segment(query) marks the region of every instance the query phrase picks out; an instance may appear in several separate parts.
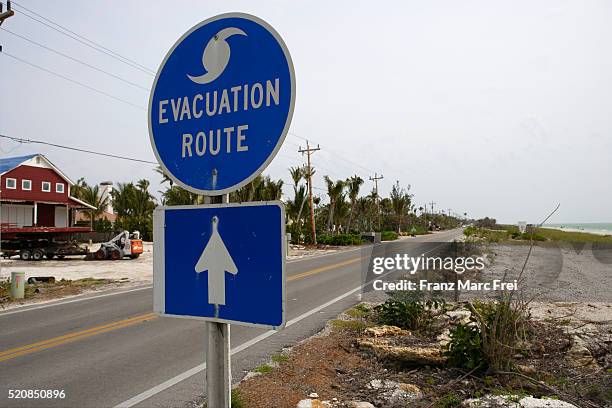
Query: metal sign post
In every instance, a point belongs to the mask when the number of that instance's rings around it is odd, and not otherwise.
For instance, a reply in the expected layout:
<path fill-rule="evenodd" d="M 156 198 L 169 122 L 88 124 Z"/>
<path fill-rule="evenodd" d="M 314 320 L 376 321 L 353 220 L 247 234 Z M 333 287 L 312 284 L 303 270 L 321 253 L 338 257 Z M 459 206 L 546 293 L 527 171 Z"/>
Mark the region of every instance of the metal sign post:
<path fill-rule="evenodd" d="M 230 325 L 226 323 L 206 322 L 207 328 L 208 344 L 206 352 L 206 390 L 208 407 L 231 407 L 231 370 L 230 347 Z"/>
<path fill-rule="evenodd" d="M 295 74 L 288 50 L 279 34 L 266 22 L 254 16 L 242 13 L 227 13 L 210 18 L 191 28 L 172 46 L 159 67 L 149 98 L 148 123 L 151 145 L 162 170 L 178 186 L 205 197 L 205 205 L 158 207 L 154 214 L 154 311 L 163 316 L 206 320 L 207 328 L 207 390 L 208 408 L 230 408 L 231 402 L 230 323 L 275 329 L 285 325 L 285 264 L 286 248 L 284 203 L 278 202 L 229 204 L 229 193 L 246 185 L 263 172 L 279 150 L 289 129 L 295 104 Z"/>
<path fill-rule="evenodd" d="M 208 407 L 231 407 L 231 384 L 232 378 L 231 374 L 230 339 L 230 323 L 206 322 L 207 341 L 206 358 L 206 391 Z M 207 204 L 211 204 L 214 202 L 229 203 L 229 194 L 225 194 L 220 196 L 205 196 L 203 201 Z M 218 316 L 219 305 L 215 305 L 215 314 Z"/>

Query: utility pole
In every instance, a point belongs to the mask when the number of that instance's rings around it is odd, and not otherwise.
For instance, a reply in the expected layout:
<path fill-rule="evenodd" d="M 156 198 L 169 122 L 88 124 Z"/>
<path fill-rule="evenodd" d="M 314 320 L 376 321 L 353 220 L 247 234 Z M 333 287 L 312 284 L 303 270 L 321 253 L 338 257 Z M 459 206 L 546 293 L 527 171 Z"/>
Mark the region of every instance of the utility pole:
<path fill-rule="evenodd" d="M 0 2 L 0 26 L 7 19 L 13 16 L 14 12 L 11 7 L 11 0 L 6 0 L 7 9 L 5 12 L 3 9 L 3 3 Z M 2 268 L 0 263 L 0 277 L 2 274 Z M 2 46 L 0 43 L 0 52 L 2 52 Z M 1 243 L 0 245 L 0 254 L 1 252 Z M 0 194 L 2 192 L 0 187 Z M 1 237 L 1 230 L 0 232 L 0 239 Z"/>
<path fill-rule="evenodd" d="M 311 163 L 311 155 L 316 151 L 320 150 L 318 143 L 316 148 L 310 148 L 308 140 L 306 142 L 306 149 L 299 148 L 298 152 L 307 155 L 307 166 L 308 170 L 307 172 L 309 196 L 310 210 L 310 215 L 312 232 L 313 244 L 315 245 L 317 244 L 316 231 L 314 212 L 313 198 L 312 193 L 312 177 L 313 173 Z"/>
<path fill-rule="evenodd" d="M 434 206 L 436 203 L 432 201 L 428 204 L 430 204 L 431 209 L 431 213 L 433 216 L 434 212 Z"/>
<path fill-rule="evenodd" d="M 375 183 L 375 191 L 377 203 L 378 221 L 378 225 L 379 229 L 381 229 L 380 204 L 380 198 L 378 192 L 378 180 L 380 180 L 384 178 L 385 177 L 381 174 L 379 177 L 376 172 L 374 176 L 374 177 L 369 176 L 369 179 Z"/>
<path fill-rule="evenodd" d="M 11 0 L 7 0 L 6 2 L 7 6 L 7 9 L 4 13 L 3 9 L 3 5 L 4 4 L 0 3 L 0 25 L 8 18 L 13 16 L 14 12 L 11 7 Z"/>

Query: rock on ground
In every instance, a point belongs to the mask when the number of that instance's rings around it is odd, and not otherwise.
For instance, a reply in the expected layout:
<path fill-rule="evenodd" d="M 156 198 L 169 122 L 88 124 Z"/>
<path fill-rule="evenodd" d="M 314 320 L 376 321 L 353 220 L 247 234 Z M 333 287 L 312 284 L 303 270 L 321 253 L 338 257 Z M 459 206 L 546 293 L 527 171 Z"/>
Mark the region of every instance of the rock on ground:
<path fill-rule="evenodd" d="M 522 398 L 516 403 L 517 397 L 515 396 L 498 396 L 488 395 L 481 398 L 470 399 L 463 401 L 462 406 L 470 408 L 578 408 L 574 405 L 560 400 L 534 398 L 530 396 Z"/>

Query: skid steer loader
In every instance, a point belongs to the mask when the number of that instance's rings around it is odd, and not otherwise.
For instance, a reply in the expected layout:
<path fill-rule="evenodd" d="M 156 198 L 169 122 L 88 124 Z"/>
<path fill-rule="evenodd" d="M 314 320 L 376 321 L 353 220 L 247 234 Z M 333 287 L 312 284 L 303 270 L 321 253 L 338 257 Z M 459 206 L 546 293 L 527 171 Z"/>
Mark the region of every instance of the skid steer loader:
<path fill-rule="evenodd" d="M 103 260 L 107 259 L 114 260 L 119 260 L 127 256 L 133 259 L 138 258 L 143 251 L 143 243 L 140 237 L 139 231 L 135 231 L 130 234 L 129 231 L 124 231 L 106 243 L 102 243 L 100 249 L 93 254 L 93 259 L 98 260 Z"/>

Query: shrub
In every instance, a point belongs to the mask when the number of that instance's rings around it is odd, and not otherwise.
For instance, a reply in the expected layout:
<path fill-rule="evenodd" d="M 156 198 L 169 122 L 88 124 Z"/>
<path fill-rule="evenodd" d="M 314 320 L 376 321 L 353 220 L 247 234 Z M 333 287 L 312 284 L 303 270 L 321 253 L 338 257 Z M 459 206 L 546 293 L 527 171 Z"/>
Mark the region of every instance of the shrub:
<path fill-rule="evenodd" d="M 416 235 L 423 235 L 428 234 L 428 232 L 426 228 L 420 225 L 410 225 L 402 229 L 402 234 L 405 235 L 409 235 L 413 233 Z"/>
<path fill-rule="evenodd" d="M 393 297 L 389 299 L 384 303 L 376 307 L 377 319 L 379 324 L 391 325 L 406 329 L 421 331 L 429 328 L 433 321 L 433 316 L 432 309 L 438 307 L 443 304 L 442 300 L 433 299 L 429 300 L 422 300 L 419 295 L 414 297 L 402 299 L 397 297 Z"/>
<path fill-rule="evenodd" d="M 469 237 L 477 235 L 478 230 L 479 229 L 473 226 L 467 226 L 469 227 L 464 228 L 463 234 L 467 237 Z"/>
<path fill-rule="evenodd" d="M 398 238 L 398 234 L 396 232 L 392 231 L 382 231 L 381 234 L 381 240 L 384 241 L 390 241 L 395 240 Z"/>
<path fill-rule="evenodd" d="M 451 340 L 448 344 L 444 355 L 448 357 L 448 363 L 453 366 L 470 370 L 475 369 L 484 369 L 487 365 L 485 356 L 483 352 L 481 333 L 478 327 L 460 324 L 450 333 Z"/>
<path fill-rule="evenodd" d="M 354 245 L 359 245 L 363 243 L 359 235 L 349 234 L 341 234 L 335 235 L 323 234 L 318 236 L 317 237 L 317 243 L 325 245 L 343 246 Z"/>
<path fill-rule="evenodd" d="M 543 235 L 536 233 L 523 233 L 521 237 L 521 239 L 525 240 L 529 240 L 533 239 L 535 241 L 546 241 L 547 239 Z"/>
<path fill-rule="evenodd" d="M 508 230 L 497 230 L 487 229 L 471 226 L 469 226 L 464 229 L 464 235 L 467 237 L 474 237 L 481 238 L 489 242 L 499 242 L 500 240 L 504 240 L 508 238 L 509 234 Z"/>
<path fill-rule="evenodd" d="M 472 326 L 459 325 L 451 334 L 451 340 L 447 346 L 445 354 L 449 359 L 449 364 L 463 368 L 470 369 L 488 370 L 493 372 L 511 369 L 513 362 L 513 356 L 521 351 L 518 346 L 527 338 L 527 305 L 521 301 L 513 301 L 507 296 L 498 302 L 476 302 L 469 304 L 472 314 L 471 320 L 476 324 Z"/>

